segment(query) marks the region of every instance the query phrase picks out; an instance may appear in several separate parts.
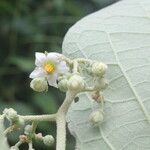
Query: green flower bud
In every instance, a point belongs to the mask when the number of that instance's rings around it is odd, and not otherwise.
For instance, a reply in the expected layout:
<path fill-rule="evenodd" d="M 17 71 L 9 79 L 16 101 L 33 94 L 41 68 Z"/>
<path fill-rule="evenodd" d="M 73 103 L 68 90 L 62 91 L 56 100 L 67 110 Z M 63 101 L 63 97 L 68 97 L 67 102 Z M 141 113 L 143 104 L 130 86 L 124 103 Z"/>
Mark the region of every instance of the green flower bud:
<path fill-rule="evenodd" d="M 48 90 L 48 84 L 45 78 L 41 77 L 37 78 L 36 78 L 31 81 L 30 86 L 33 90 L 39 92 L 43 92 Z"/>
<path fill-rule="evenodd" d="M 23 119 L 19 117 L 17 124 L 19 127 L 22 126 L 24 126 L 25 122 L 24 119 Z"/>
<path fill-rule="evenodd" d="M 6 117 L 9 121 L 13 122 L 17 121 L 19 117 L 16 111 L 12 108 L 6 109 L 8 108 L 4 109 L 4 111 L 3 112 Z"/>
<path fill-rule="evenodd" d="M 24 130 L 24 134 L 28 135 L 32 133 L 32 125 L 26 125 Z"/>
<path fill-rule="evenodd" d="M 82 77 L 76 74 L 71 77 L 70 78 L 68 81 L 67 86 L 68 84 L 68 89 L 76 91 L 82 91 L 85 87 L 85 82 Z"/>
<path fill-rule="evenodd" d="M 103 63 L 95 62 L 94 64 L 93 62 L 92 69 L 92 73 L 96 75 L 97 76 L 103 76 L 105 73 L 107 69 L 107 65 Z"/>
<path fill-rule="evenodd" d="M 48 146 L 51 146 L 55 141 L 53 136 L 51 135 L 45 135 L 47 136 L 43 137 L 43 143 Z"/>
<path fill-rule="evenodd" d="M 89 116 L 90 122 L 94 125 L 98 125 L 103 122 L 103 116 L 102 112 L 98 111 L 94 111 L 96 112 L 91 113 L 90 118 Z"/>
<path fill-rule="evenodd" d="M 66 92 L 68 89 L 67 85 L 68 81 L 67 79 L 63 79 L 58 82 L 58 87 L 61 91 Z"/>

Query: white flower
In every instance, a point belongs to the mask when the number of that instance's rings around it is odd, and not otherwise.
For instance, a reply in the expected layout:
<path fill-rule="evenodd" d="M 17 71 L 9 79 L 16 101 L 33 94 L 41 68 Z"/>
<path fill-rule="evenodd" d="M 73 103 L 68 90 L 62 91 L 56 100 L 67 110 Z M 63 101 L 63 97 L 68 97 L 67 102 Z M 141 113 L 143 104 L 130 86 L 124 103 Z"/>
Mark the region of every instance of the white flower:
<path fill-rule="evenodd" d="M 59 74 L 63 74 L 67 72 L 68 70 L 68 68 L 65 61 L 62 60 L 63 56 L 62 54 L 56 53 L 55 52 L 47 53 L 43 54 L 45 53 L 36 52 L 35 55 L 36 60 L 35 61 L 36 68 L 35 69 L 30 75 L 30 78 L 34 78 L 32 79 L 39 77 L 45 77 L 47 80 L 50 86 L 58 87 L 57 86 L 57 79 Z"/>

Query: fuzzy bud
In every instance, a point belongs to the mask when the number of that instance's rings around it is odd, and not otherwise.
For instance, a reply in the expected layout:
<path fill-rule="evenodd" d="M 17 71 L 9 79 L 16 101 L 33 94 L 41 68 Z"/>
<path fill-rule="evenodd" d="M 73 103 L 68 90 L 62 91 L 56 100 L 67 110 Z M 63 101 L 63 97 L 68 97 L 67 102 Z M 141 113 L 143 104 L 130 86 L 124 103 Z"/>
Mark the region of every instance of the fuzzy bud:
<path fill-rule="evenodd" d="M 32 133 L 32 125 L 26 125 L 24 130 L 24 134 L 28 135 Z"/>
<path fill-rule="evenodd" d="M 19 138 L 22 143 L 28 142 L 28 139 L 26 135 L 20 135 Z"/>
<path fill-rule="evenodd" d="M 67 79 L 63 79 L 58 82 L 58 87 L 61 91 L 66 92 L 68 89 L 67 85 L 68 81 Z"/>
<path fill-rule="evenodd" d="M 19 126 L 24 126 L 25 122 L 24 119 L 23 119 L 19 117 L 17 124 Z"/>
<path fill-rule="evenodd" d="M 4 109 L 4 111 L 3 112 L 6 117 L 9 121 L 13 122 L 17 121 L 19 117 L 16 111 L 12 108 L 6 109 L 8 108 Z"/>
<path fill-rule="evenodd" d="M 68 85 L 68 89 L 76 91 L 82 91 L 85 87 L 85 83 L 82 77 L 76 74 L 71 77 L 70 78 L 67 85 Z"/>
<path fill-rule="evenodd" d="M 95 87 L 100 90 L 105 90 L 108 86 L 108 81 L 104 78 L 101 78 L 97 79 Z"/>
<path fill-rule="evenodd" d="M 30 87 L 35 91 L 39 92 L 43 92 L 48 90 L 48 84 L 45 78 L 41 77 L 39 77 L 34 79 L 33 79 L 30 84 Z"/>
<path fill-rule="evenodd" d="M 47 136 L 43 137 L 43 143 L 48 146 L 51 146 L 55 141 L 53 136 L 51 135 L 45 135 Z"/>
<path fill-rule="evenodd" d="M 89 116 L 90 122 L 94 125 L 98 125 L 103 122 L 103 116 L 102 112 L 98 111 L 94 111 L 96 112 L 91 113 L 90 118 Z"/>
<path fill-rule="evenodd" d="M 39 134 L 35 134 L 35 139 L 37 140 L 41 140 L 39 141 L 43 140 L 43 138 L 42 133 L 37 133 Z"/>
<path fill-rule="evenodd" d="M 107 65 L 103 63 L 95 62 L 94 64 L 93 62 L 92 69 L 93 74 L 95 74 L 97 76 L 103 76 L 105 73 L 107 69 Z"/>

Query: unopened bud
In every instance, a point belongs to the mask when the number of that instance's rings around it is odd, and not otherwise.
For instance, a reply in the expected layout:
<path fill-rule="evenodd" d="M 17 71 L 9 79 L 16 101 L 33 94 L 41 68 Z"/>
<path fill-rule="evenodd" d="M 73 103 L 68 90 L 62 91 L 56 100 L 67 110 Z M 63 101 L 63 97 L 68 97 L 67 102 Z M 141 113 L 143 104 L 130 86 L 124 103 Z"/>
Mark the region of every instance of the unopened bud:
<path fill-rule="evenodd" d="M 33 79 L 30 84 L 30 87 L 35 91 L 39 92 L 43 92 L 48 90 L 48 84 L 45 78 L 41 77 L 39 77 L 34 79 Z"/>
<path fill-rule="evenodd" d="M 19 117 L 16 111 L 12 108 L 6 109 L 8 108 L 4 109 L 4 111 L 3 112 L 6 117 L 9 121 L 13 122 L 17 121 Z"/>
<path fill-rule="evenodd" d="M 43 143 L 48 146 L 51 146 L 55 141 L 53 136 L 51 135 L 45 135 L 47 136 L 43 137 Z"/>
<path fill-rule="evenodd" d="M 35 134 L 35 139 L 38 140 L 43 140 L 43 138 L 42 133 L 37 133 L 39 134 Z"/>
<path fill-rule="evenodd" d="M 104 78 L 100 78 L 102 79 L 98 79 L 96 83 L 95 87 L 100 90 L 105 90 L 108 86 L 108 81 Z"/>
<path fill-rule="evenodd" d="M 31 132 L 32 134 L 32 125 L 26 125 L 24 130 L 24 134 L 29 135 Z"/>
<path fill-rule="evenodd" d="M 68 85 L 67 87 L 68 80 L 67 79 L 63 79 L 58 82 L 58 87 L 61 91 L 66 92 L 68 88 Z"/>
<path fill-rule="evenodd" d="M 26 135 L 20 135 L 19 138 L 22 143 L 28 142 L 28 139 Z"/>
<path fill-rule="evenodd" d="M 82 91 L 84 89 L 85 85 L 85 83 L 82 77 L 78 75 L 74 75 L 71 77 L 70 78 L 68 82 L 68 89 L 78 91 Z"/>
<path fill-rule="evenodd" d="M 102 112 L 98 111 L 94 111 L 96 112 L 91 113 L 90 118 L 90 122 L 94 125 L 98 125 L 103 122 L 103 116 Z"/>
<path fill-rule="evenodd" d="M 23 119 L 19 117 L 17 124 L 19 127 L 24 126 L 25 122 L 24 119 Z"/>
<path fill-rule="evenodd" d="M 94 64 L 93 62 L 92 69 L 93 74 L 95 74 L 97 76 L 103 76 L 105 73 L 107 69 L 107 65 L 103 63 L 95 62 Z"/>

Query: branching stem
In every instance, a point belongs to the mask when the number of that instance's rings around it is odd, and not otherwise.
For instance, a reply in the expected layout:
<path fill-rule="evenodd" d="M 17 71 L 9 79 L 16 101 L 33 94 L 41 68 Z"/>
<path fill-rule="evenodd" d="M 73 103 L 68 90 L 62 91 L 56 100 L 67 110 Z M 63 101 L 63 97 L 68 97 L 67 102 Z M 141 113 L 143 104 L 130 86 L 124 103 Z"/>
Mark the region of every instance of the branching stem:
<path fill-rule="evenodd" d="M 57 120 L 56 118 L 57 128 L 57 139 L 56 146 L 56 150 L 65 150 L 66 146 L 66 114 L 68 111 L 69 107 L 74 99 L 77 93 L 74 91 L 69 91 L 66 93 L 66 97 L 63 103 L 60 107 L 57 114 Z"/>

